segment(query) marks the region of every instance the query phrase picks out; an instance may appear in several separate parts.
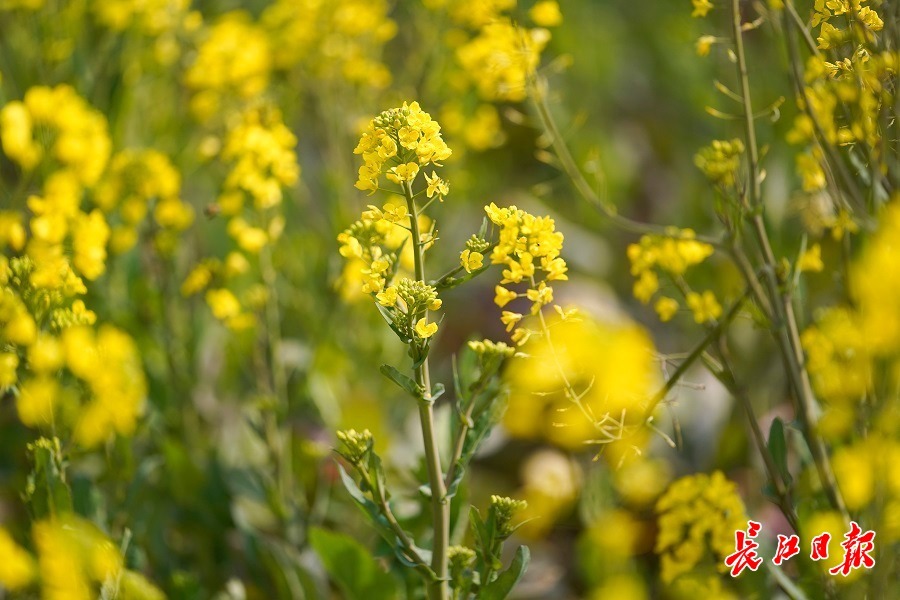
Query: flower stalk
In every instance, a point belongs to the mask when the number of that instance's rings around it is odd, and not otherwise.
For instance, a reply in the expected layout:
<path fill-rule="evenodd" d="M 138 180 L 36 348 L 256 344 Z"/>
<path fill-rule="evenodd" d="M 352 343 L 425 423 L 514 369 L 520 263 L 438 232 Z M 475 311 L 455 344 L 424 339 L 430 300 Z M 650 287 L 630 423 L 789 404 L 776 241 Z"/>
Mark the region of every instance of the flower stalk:
<path fill-rule="evenodd" d="M 430 375 L 427 355 L 415 369 L 415 381 L 423 391 L 423 396 L 418 402 L 418 408 L 425 452 L 426 466 L 428 472 L 434 537 L 431 567 L 435 574 L 437 580 L 428 584 L 428 596 L 430 600 L 444 600 L 449 597 L 449 589 L 447 579 L 447 552 L 449 544 L 449 503 L 447 497 L 435 427 Z M 414 274 L 416 280 L 425 284 L 424 249 L 418 223 L 415 199 L 409 182 L 402 186 L 406 198 L 413 244 Z M 428 312 L 426 307 L 424 316 L 426 320 Z"/>

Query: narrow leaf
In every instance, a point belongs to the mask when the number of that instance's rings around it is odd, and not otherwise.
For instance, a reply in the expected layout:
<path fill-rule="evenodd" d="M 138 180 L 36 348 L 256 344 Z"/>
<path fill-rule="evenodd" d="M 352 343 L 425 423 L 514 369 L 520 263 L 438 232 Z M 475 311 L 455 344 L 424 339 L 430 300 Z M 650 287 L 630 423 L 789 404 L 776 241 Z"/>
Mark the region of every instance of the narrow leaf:
<path fill-rule="evenodd" d="M 380 368 L 381 373 L 415 398 L 420 399 L 423 395 L 423 391 L 419 385 L 415 383 L 412 379 L 403 374 L 397 369 L 391 365 L 383 364 Z"/>
<path fill-rule="evenodd" d="M 384 571 L 375 559 L 364 546 L 349 536 L 317 527 L 312 527 L 309 531 L 309 541 L 312 548 L 316 551 L 331 579 L 349 600 L 395 600 L 398 596 L 397 581 L 388 573 Z"/>
<path fill-rule="evenodd" d="M 501 573 L 497 579 L 489 583 L 484 587 L 480 596 L 480 600 L 503 600 L 509 596 L 515 586 L 526 571 L 530 558 L 530 552 L 527 546 L 519 546 L 510 567 Z"/>

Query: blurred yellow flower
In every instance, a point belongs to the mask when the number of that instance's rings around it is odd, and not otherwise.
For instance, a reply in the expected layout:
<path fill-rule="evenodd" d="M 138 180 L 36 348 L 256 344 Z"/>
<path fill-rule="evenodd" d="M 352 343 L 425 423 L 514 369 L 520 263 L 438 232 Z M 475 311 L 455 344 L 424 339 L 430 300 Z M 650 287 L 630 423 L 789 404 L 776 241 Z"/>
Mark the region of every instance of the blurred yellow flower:
<path fill-rule="evenodd" d="M 30 584 L 36 574 L 36 566 L 34 561 L 26 551 L 17 545 L 6 530 L 0 527 L 0 577 L 0 587 L 14 592 Z"/>
<path fill-rule="evenodd" d="M 606 443 L 630 435 L 635 424 L 642 422 L 645 403 L 656 391 L 659 384 L 658 370 L 655 365 L 653 344 L 645 331 L 633 323 L 614 324 L 585 317 L 579 320 L 550 317 L 549 327 L 553 337 L 551 345 L 543 335 L 533 336 L 522 348 L 524 355 L 511 361 L 505 375 L 510 387 L 510 399 L 503 423 L 512 436 L 548 440 L 566 448 L 579 449 L 589 442 Z M 566 397 L 564 376 L 580 395 L 580 409 L 573 398 Z M 522 316 L 504 313 L 504 317 L 513 323 Z"/>
<path fill-rule="evenodd" d="M 543 27 L 552 27 L 560 25 L 563 20 L 562 14 L 560 10 L 559 5 L 555 0 L 539 0 L 529 11 L 529 15 L 532 21 L 537 25 Z"/>
<path fill-rule="evenodd" d="M 687 305 L 693 312 L 695 321 L 700 324 L 713 321 L 722 315 L 722 308 L 712 291 L 707 290 L 700 294 L 693 292 L 689 293 L 686 298 Z"/>

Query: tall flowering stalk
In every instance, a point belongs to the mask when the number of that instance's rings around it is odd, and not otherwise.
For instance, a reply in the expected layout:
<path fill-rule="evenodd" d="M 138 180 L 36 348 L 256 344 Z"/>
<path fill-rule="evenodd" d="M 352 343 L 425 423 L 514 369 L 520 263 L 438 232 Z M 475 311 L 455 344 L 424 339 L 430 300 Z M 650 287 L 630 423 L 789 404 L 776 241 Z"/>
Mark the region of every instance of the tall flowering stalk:
<path fill-rule="evenodd" d="M 399 196 L 380 207 L 370 204 L 360 219 L 338 236 L 343 257 L 364 262 L 362 291 L 370 296 L 388 325 L 408 348 L 413 379 L 392 365 L 382 365 L 381 372 L 417 401 L 428 479 L 424 489 L 430 506 L 432 550 L 422 550 L 393 513 L 382 461 L 374 452 L 371 432 L 340 431 L 341 455 L 353 466 L 359 482 L 341 470 L 345 486 L 404 564 L 416 569 L 423 578 L 429 599 L 482 597 L 505 597 L 527 565 L 528 551 L 521 546 L 508 570 L 500 572 L 502 545 L 517 527 L 511 524 L 525 503 L 494 495 L 485 519 L 473 507 L 471 519 L 476 549 L 451 544 L 450 501 L 457 493 L 469 461 L 503 412 L 503 392 L 497 376 L 505 360 L 515 353 L 507 344 L 488 341 L 470 342 L 454 374 L 456 409 L 453 413 L 452 444 L 445 472 L 434 415 L 435 401 L 445 392 L 444 384 L 432 382 L 429 363 L 430 344 L 439 327 L 429 314 L 442 308 L 439 291 L 464 283 L 486 270 L 485 253 L 494 248 L 493 262 L 513 269 L 538 256 L 541 270 L 561 280 L 566 267 L 558 257 L 563 236 L 554 232 L 552 220 L 534 217 L 514 208 L 500 209 L 493 204 L 485 210 L 501 231 L 497 245 L 485 239 L 487 223 L 465 243 L 458 265 L 437 280 L 426 278 L 426 254 L 436 241 L 434 222 L 424 215 L 426 209 L 449 194 L 449 184 L 433 170 L 418 177 L 425 167 L 438 167 L 452 152 L 442 138 L 438 124 L 414 102 L 383 112 L 372 120 L 355 150 L 363 159 L 356 187 L 374 194 L 382 190 Z M 510 280 L 531 282 L 532 291 L 527 292 L 536 312 L 553 299 L 546 285 L 533 282 L 534 269 L 527 266 Z M 534 228 L 533 244 L 518 254 L 514 251 L 515 236 Z M 412 250 L 412 276 L 403 272 L 405 252 Z M 381 188 L 382 176 L 393 186 Z"/>

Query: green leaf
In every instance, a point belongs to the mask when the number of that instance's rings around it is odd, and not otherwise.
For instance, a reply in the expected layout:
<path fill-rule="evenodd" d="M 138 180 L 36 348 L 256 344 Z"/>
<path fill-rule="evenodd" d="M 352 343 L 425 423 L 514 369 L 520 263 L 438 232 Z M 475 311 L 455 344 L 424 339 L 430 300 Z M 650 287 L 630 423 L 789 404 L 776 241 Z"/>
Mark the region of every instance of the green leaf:
<path fill-rule="evenodd" d="M 784 482 L 789 486 L 792 482 L 792 478 L 789 472 L 787 464 L 787 447 L 783 423 L 781 419 L 776 417 L 773 421 L 770 427 L 767 448 L 775 463 L 781 475 Z"/>
<path fill-rule="evenodd" d="M 393 320 L 392 312 L 387 308 L 383 306 L 376 301 L 375 305 L 381 315 L 385 321 L 403 343 L 409 344 L 411 340 L 406 336 L 401 331 L 396 325 Z M 373 298 L 374 294 L 372 294 Z"/>
<path fill-rule="evenodd" d="M 502 600 L 508 597 L 517 583 L 524 574 L 527 568 L 530 558 L 530 552 L 527 546 L 519 546 L 510 567 L 501 573 L 497 579 L 487 584 L 483 589 L 479 597 L 482 600 Z"/>
<path fill-rule="evenodd" d="M 345 488 L 354 500 L 367 515 L 378 533 L 394 551 L 398 559 L 403 565 L 418 567 L 420 571 L 430 563 L 431 557 L 431 552 L 420 548 L 414 545 L 413 549 L 425 563 L 422 565 L 418 565 L 408 557 L 402 543 L 376 504 L 366 496 L 353 479 L 339 463 L 338 466 L 339 474 Z"/>
<path fill-rule="evenodd" d="M 418 384 L 391 365 L 383 364 L 380 368 L 381 373 L 415 398 L 419 399 L 423 397 L 423 390 Z"/>
<path fill-rule="evenodd" d="M 311 547 L 316 551 L 330 577 L 348 600 L 392 600 L 398 597 L 398 583 L 389 573 L 385 572 L 365 547 L 349 536 L 316 527 L 311 527 L 308 534 Z"/>

